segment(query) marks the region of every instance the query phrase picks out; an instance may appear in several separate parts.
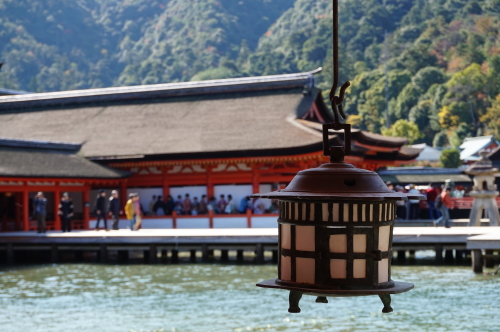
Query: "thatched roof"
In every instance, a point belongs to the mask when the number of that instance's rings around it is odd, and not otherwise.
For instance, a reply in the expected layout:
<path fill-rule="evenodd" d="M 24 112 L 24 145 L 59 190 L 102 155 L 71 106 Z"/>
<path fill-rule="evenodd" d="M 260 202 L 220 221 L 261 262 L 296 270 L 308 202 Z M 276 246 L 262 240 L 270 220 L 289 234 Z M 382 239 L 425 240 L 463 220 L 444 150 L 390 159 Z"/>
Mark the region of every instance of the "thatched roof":
<path fill-rule="evenodd" d="M 90 159 L 180 159 L 233 157 L 294 154 L 322 151 L 321 133 L 310 125 L 311 121 L 299 120 L 308 117 L 312 108 L 326 123 L 334 120 L 323 102 L 320 90 L 314 86 L 314 72 L 304 73 L 222 80 L 83 90 L 0 97 L 0 134 L 6 138 L 82 143 L 81 154 Z M 393 147 L 399 150 L 406 140 L 371 135 L 366 133 L 352 132 L 362 141 L 368 144 Z M 387 156 L 394 159 L 401 157 L 405 160 L 417 157 L 396 154 Z M 361 146 L 360 151 L 367 150 Z"/>
<path fill-rule="evenodd" d="M 86 158 L 123 158 L 150 155 L 198 154 L 212 152 L 275 150 L 302 147 L 319 143 L 322 138 L 308 129 L 294 123 L 294 119 L 304 114 L 317 99 L 321 99 L 320 91 L 315 87 L 312 73 L 199 82 L 194 82 L 135 87 L 114 88 L 0 97 L 0 131 L 3 137 L 32 140 L 42 140 L 83 143 L 81 151 Z M 144 95 L 153 94 L 154 98 L 144 99 Z"/>
<path fill-rule="evenodd" d="M 43 178 L 102 179 L 118 179 L 130 175 L 126 172 L 118 171 L 95 163 L 77 154 L 75 150 L 70 150 L 71 144 L 60 144 L 53 142 L 33 142 L 9 140 L 6 142 L 0 139 L 0 177 L 22 177 Z"/>

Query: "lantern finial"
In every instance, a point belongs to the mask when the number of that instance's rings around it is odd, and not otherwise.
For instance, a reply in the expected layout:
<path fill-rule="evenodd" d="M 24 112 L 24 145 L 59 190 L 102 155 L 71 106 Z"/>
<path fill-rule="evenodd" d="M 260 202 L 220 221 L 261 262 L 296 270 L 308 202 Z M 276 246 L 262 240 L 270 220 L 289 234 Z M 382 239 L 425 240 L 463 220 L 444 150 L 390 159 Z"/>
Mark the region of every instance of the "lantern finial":
<path fill-rule="evenodd" d="M 330 156 L 330 162 L 339 162 L 343 161 L 345 155 L 350 155 L 350 150 L 351 146 L 350 141 L 350 132 L 351 126 L 348 124 L 342 124 L 340 121 L 340 117 L 345 120 L 346 116 L 343 110 L 342 104 L 344 100 L 345 91 L 350 85 L 349 81 L 345 82 L 341 87 L 339 92 L 339 96 L 335 96 L 338 85 L 338 74 L 339 70 L 338 59 L 338 0 L 333 0 L 333 75 L 334 81 L 329 96 L 335 121 L 331 124 L 323 124 L 323 134 L 324 156 Z M 344 147 L 335 146 L 330 148 L 328 145 L 328 129 L 340 130 L 344 129 Z"/>

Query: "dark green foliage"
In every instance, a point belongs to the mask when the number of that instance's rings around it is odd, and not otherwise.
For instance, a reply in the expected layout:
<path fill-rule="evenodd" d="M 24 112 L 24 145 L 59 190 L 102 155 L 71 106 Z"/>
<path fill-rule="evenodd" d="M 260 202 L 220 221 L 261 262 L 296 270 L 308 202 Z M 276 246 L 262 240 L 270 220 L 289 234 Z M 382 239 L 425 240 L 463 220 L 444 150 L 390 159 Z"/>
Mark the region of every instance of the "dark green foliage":
<path fill-rule="evenodd" d="M 430 87 L 434 84 L 440 84 L 446 82 L 446 77 L 440 69 L 435 67 L 425 67 L 417 72 L 412 78 L 412 82 L 416 89 L 423 93 L 427 92 Z"/>
<path fill-rule="evenodd" d="M 442 151 L 440 159 L 441 166 L 447 168 L 456 168 L 462 165 L 462 163 L 460 159 L 460 151 L 457 149 L 446 149 Z"/>
<path fill-rule="evenodd" d="M 255 49 L 259 39 L 273 22 L 286 10 L 293 5 L 294 0 L 198 0 L 194 1 L 176 0 L 81 0 L 77 1 L 17 0 L 0 1 L 0 61 L 7 63 L 0 74 L 0 86 L 36 91 L 51 91 L 120 85 L 147 84 L 190 80 L 196 73 L 219 66 L 228 69 L 221 61 L 225 58 L 234 60 L 250 56 L 241 52 L 243 39 L 247 41 L 247 49 Z M 240 75 L 232 70 L 227 70 L 229 76 Z"/>
<path fill-rule="evenodd" d="M 438 132 L 434 137 L 433 141 L 432 146 L 437 148 L 438 147 L 444 147 L 448 145 L 449 144 L 448 139 L 446 132 Z"/>

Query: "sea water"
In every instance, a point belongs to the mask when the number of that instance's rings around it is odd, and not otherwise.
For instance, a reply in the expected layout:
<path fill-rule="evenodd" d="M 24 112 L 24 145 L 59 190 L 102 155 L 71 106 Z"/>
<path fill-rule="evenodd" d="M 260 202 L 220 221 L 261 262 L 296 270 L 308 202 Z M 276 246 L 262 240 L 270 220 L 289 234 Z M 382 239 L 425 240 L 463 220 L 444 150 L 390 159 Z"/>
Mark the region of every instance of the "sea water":
<path fill-rule="evenodd" d="M 284 291 L 258 288 L 254 285 L 259 281 L 276 277 L 276 265 L 179 264 L 175 265 L 146 265 L 56 264 L 51 265 L 3 267 L 0 271 L 0 332 L 61 332 L 92 331 L 115 332 L 148 331 L 389 331 L 479 331 L 500 331 L 500 277 L 475 274 L 467 266 L 393 266 L 393 279 L 414 283 L 416 288 L 404 294 L 393 295 L 393 313 L 381 314 L 382 304 L 377 296 L 350 298 L 330 298 L 328 304 L 317 304 L 314 297 L 304 296 L 300 303 L 302 313 L 288 314 L 288 292 Z"/>

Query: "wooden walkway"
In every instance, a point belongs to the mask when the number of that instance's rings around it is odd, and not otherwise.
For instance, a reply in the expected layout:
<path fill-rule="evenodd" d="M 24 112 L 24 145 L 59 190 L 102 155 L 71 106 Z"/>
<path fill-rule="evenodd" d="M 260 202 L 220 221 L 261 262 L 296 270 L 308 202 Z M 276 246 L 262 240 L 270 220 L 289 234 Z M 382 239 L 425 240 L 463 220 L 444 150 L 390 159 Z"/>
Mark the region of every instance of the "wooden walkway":
<path fill-rule="evenodd" d="M 52 261 L 58 261 L 59 251 L 93 251 L 99 253 L 101 261 L 105 262 L 109 251 L 118 251 L 123 255 L 130 250 L 143 250 L 149 257 L 149 262 L 154 263 L 159 254 L 164 256 L 166 251 L 171 251 L 171 256 L 175 259 L 180 251 L 189 251 L 193 259 L 196 259 L 196 252 L 201 252 L 202 260 L 207 260 L 214 250 L 220 250 L 222 259 L 226 258 L 230 249 L 238 252 L 238 257 L 242 257 L 244 251 L 255 252 L 256 262 L 264 262 L 264 251 L 271 251 L 275 261 L 277 256 L 278 228 L 249 228 L 227 229 L 143 229 L 139 231 L 122 230 L 110 231 L 96 230 L 73 231 L 69 233 L 65 233 L 50 231 L 45 234 L 39 234 L 35 232 L 12 232 L 0 233 L 0 253 L 4 252 L 5 259 L 9 263 L 15 262 L 16 252 L 50 251 L 52 255 Z M 467 249 L 500 249 L 500 228 L 490 227 L 394 227 L 393 250 L 397 252 L 400 259 L 404 259 L 406 251 L 427 250 L 436 250 L 436 261 L 442 260 L 443 250 L 454 251 L 457 256 Z M 474 247 L 471 243 L 481 244 L 482 248 Z M 485 246 L 486 240 L 489 244 Z"/>

